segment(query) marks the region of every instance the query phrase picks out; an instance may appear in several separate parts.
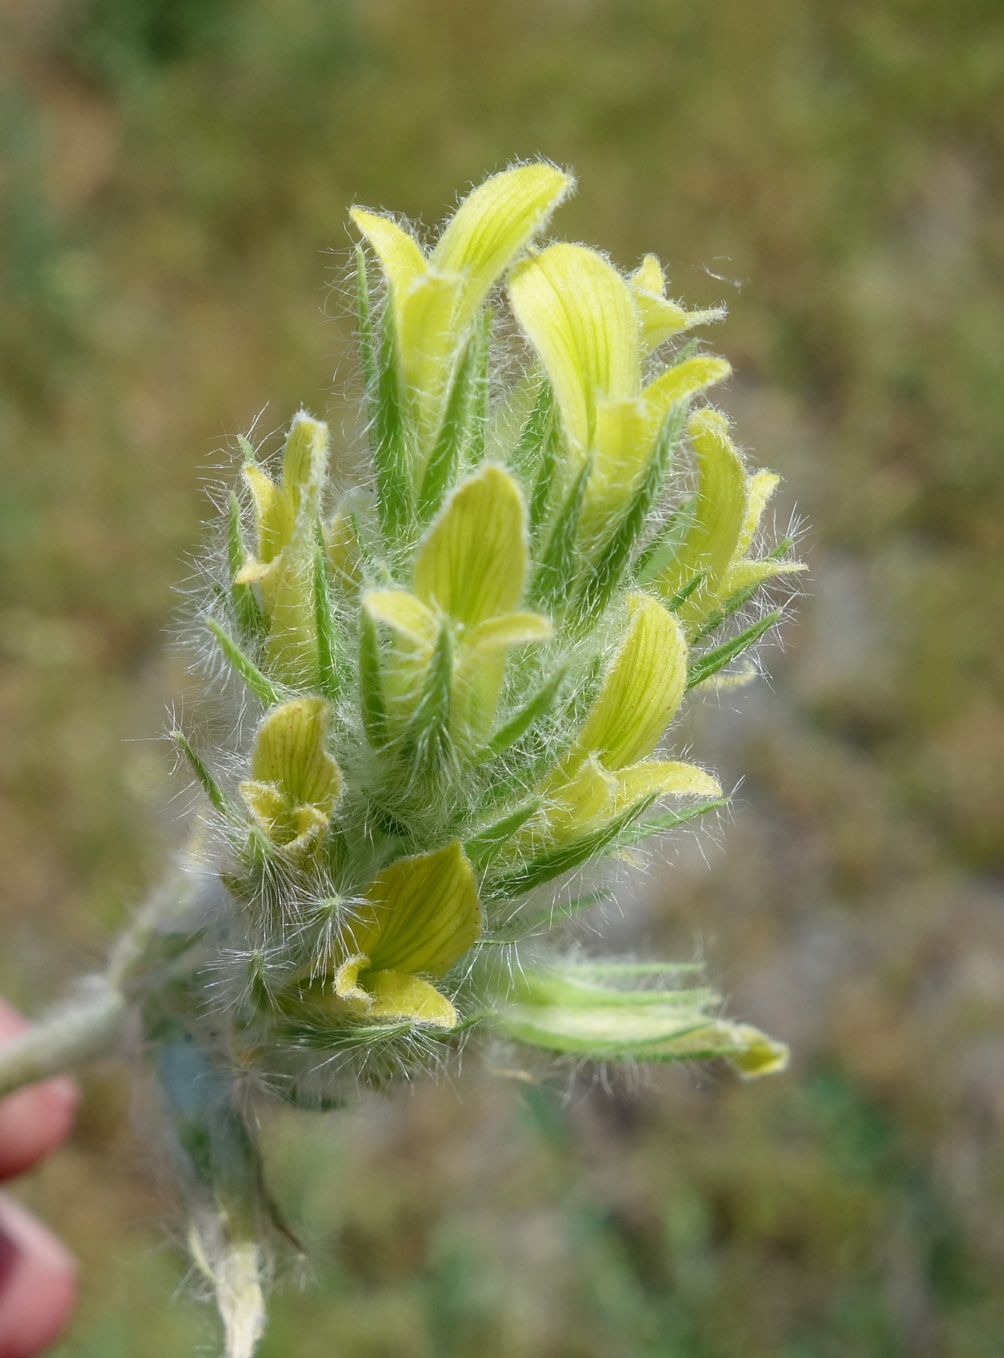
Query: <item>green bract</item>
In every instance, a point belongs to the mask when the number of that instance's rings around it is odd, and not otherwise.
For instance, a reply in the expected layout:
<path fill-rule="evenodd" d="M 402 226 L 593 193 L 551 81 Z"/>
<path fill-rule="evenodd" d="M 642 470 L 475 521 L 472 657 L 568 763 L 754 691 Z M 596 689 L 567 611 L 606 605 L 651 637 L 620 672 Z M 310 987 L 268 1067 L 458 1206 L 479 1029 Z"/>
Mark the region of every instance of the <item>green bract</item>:
<path fill-rule="evenodd" d="M 356 208 L 359 324 L 373 480 L 331 503 L 328 429 L 303 411 L 294 417 L 280 463 L 258 460 L 244 440 L 243 492 L 228 503 L 225 567 L 204 621 L 245 694 L 245 737 L 225 761 L 177 736 L 208 794 L 210 834 L 197 852 L 226 887 L 216 931 L 231 960 L 228 1044 L 243 1069 L 258 1068 L 299 1102 L 325 1100 L 337 1069 L 383 1080 L 478 1027 L 565 1056 L 617 1062 L 724 1056 L 747 1075 L 783 1067 L 786 1051 L 753 1028 L 723 1020 L 709 991 L 666 987 L 660 967 L 562 963 L 551 929 L 583 905 L 556 909 L 550 894 L 567 876 L 724 803 L 715 777 L 673 755 L 672 723 L 692 687 L 746 678 L 742 654 L 778 615 L 736 621 L 757 587 L 802 567 L 761 543 L 760 519 L 778 478 L 749 470 L 706 393 L 730 374 L 726 360 L 674 341 L 721 312 L 689 312 L 670 298 L 654 255 L 628 276 L 584 245 L 535 243 L 571 182 L 558 168 L 537 162 L 490 177 L 465 199 L 430 250 L 392 218 Z"/>

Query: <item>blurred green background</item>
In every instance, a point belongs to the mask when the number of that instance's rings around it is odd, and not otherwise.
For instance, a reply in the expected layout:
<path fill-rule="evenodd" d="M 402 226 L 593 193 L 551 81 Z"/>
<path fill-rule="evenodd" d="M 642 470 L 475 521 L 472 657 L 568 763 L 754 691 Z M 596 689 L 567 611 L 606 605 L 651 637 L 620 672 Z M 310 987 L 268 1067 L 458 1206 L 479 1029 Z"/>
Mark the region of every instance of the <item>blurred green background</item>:
<path fill-rule="evenodd" d="M 276 1191 L 309 1244 L 318 1286 L 282 1289 L 263 1357 L 826 1358 L 848 1355 L 1000 1355 L 1004 1341 L 1004 939 L 1000 619 L 1004 593 L 1004 13 L 998 0 L 507 0 L 369 0 L 0 0 L 1 241 L 0 834 L 0 987 L 29 1011 L 95 961 L 179 834 L 168 753 L 152 736 L 183 683 L 165 631 L 225 449 L 267 403 L 261 428 L 279 428 L 302 400 L 357 446 L 344 292 L 347 206 L 355 200 L 437 222 L 463 186 L 515 158 L 542 153 L 577 170 L 581 189 L 555 222 L 559 234 L 601 244 L 626 269 L 651 248 L 668 263 L 672 291 L 694 305 L 727 300 L 731 317 L 713 338 L 737 368 L 723 399 L 754 457 L 784 474 L 780 526 L 797 499 L 813 580 L 780 649 L 765 652 L 773 682 L 696 711 L 683 736 L 739 790 L 730 823 L 675 843 L 609 926 L 616 945 L 707 957 L 731 1009 L 793 1044 L 791 1073 L 748 1087 L 720 1072 L 661 1071 L 640 1091 L 578 1079 L 531 1086 L 470 1056 L 459 1079 L 371 1103 L 342 1118 L 272 1125 Z M 94 1074 L 73 1146 L 21 1190 L 83 1258 L 83 1300 L 66 1358 L 149 1358 L 214 1349 L 212 1316 L 177 1288 L 183 1264 L 152 1135 L 119 1073 Z"/>

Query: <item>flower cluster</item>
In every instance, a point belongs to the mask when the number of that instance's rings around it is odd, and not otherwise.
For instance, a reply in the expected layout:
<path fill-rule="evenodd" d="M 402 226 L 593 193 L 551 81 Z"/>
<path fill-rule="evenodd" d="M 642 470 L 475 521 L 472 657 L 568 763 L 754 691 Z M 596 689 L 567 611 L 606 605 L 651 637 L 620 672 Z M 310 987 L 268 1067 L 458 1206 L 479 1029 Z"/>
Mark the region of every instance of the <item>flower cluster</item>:
<path fill-rule="evenodd" d="M 373 482 L 334 499 L 327 426 L 302 411 L 293 419 L 279 466 L 260 459 L 244 439 L 243 492 L 230 496 L 222 566 L 204 622 L 244 692 L 248 746 L 239 748 L 240 776 L 177 734 L 209 798 L 216 848 L 202 850 L 226 891 L 208 936 L 232 974 L 226 1045 L 242 1069 L 263 1068 L 276 1087 L 304 1103 L 329 1097 L 332 1074 L 345 1069 L 381 1080 L 480 1027 L 551 1051 L 606 1061 L 726 1056 L 746 1075 L 783 1065 L 785 1049 L 752 1028 L 722 1019 L 710 992 L 680 986 L 668 964 L 560 960 L 547 936 L 597 897 L 556 892 L 581 869 L 724 804 L 713 774 L 672 756 L 672 723 L 690 690 L 752 675 L 746 653 L 781 611 L 745 608 L 762 585 L 799 570 L 785 541 L 765 551 L 759 526 L 777 477 L 749 470 L 708 394 L 731 369 L 686 336 L 721 313 L 687 310 L 667 296 L 663 270 L 651 254 L 628 276 L 582 244 L 534 244 L 570 187 L 570 177 L 548 163 L 529 163 L 489 178 L 465 198 L 430 250 L 390 217 L 355 208 L 359 340 L 366 391 Z"/>

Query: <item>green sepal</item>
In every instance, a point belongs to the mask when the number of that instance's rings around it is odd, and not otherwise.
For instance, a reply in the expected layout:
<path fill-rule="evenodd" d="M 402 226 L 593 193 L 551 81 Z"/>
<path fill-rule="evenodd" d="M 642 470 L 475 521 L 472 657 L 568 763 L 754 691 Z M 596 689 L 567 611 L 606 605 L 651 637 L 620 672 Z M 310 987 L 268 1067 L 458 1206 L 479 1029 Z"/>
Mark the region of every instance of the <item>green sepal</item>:
<path fill-rule="evenodd" d="M 541 448 L 539 465 L 532 489 L 528 509 L 528 527 L 532 540 L 536 541 L 545 523 L 558 461 L 558 453 L 561 436 L 560 425 L 552 396 L 550 406 L 550 417 L 546 424 Z"/>
<path fill-rule="evenodd" d="M 635 562 L 634 573 L 635 582 L 639 585 L 648 585 L 671 564 L 685 539 L 696 514 L 697 496 L 693 494 L 669 516 L 638 555 Z"/>
<path fill-rule="evenodd" d="M 442 767 L 450 750 L 449 728 L 453 697 L 454 642 L 449 626 L 444 623 L 440 627 L 418 702 L 402 739 L 403 756 L 415 765 L 415 771 L 426 777 L 434 776 Z"/>
<path fill-rule="evenodd" d="M 593 568 L 587 574 L 573 608 L 573 620 L 580 626 L 590 626 L 602 614 L 622 578 L 638 540 L 644 530 L 649 515 L 664 485 L 672 465 L 674 448 L 682 433 L 685 421 L 685 411 L 677 409 L 669 412 L 663 424 L 641 481 L 634 493 L 621 520 L 593 554 Z"/>
<path fill-rule="evenodd" d="M 706 577 L 706 572 L 700 570 L 694 575 L 671 597 L 665 601 L 665 608 L 672 613 L 676 613 L 682 605 L 703 583 Z"/>
<path fill-rule="evenodd" d="M 530 485 L 532 472 L 542 459 L 552 420 L 553 404 L 553 393 L 549 383 L 543 379 L 539 394 L 524 423 L 519 436 L 508 459 L 509 469 L 526 485 Z"/>
<path fill-rule="evenodd" d="M 566 667 L 561 667 L 495 732 L 489 740 L 474 756 L 474 762 L 480 764 L 501 755 L 520 739 L 550 708 L 567 674 Z"/>
<path fill-rule="evenodd" d="M 577 532 L 592 464 L 588 460 L 580 470 L 556 518 L 544 553 L 530 586 L 529 599 L 534 607 L 551 609 L 560 600 L 577 574 Z"/>
<path fill-rule="evenodd" d="M 616 846 L 625 829 L 655 802 L 656 796 L 652 795 L 642 799 L 605 824 L 578 839 L 550 850 L 525 865 L 504 872 L 486 882 L 483 893 L 485 899 L 515 899 L 603 854 Z"/>
<path fill-rule="evenodd" d="M 679 811 L 669 811 L 648 819 L 636 822 L 625 830 L 618 841 L 618 848 L 626 848 L 654 835 L 669 831 L 682 824 L 695 820 L 715 810 L 721 809 L 729 804 L 729 798 L 721 797 L 706 800 L 687 807 Z"/>
<path fill-rule="evenodd" d="M 175 729 L 170 732 L 170 738 L 180 749 L 214 809 L 231 824 L 242 824 L 242 818 L 230 800 L 222 790 L 207 766 L 191 745 L 184 733 L 179 729 Z"/>
<path fill-rule="evenodd" d="M 377 507 L 382 530 L 387 541 L 393 544 L 407 524 L 411 513 L 410 472 L 408 458 L 408 441 L 398 360 L 393 298 L 389 295 L 385 300 L 382 319 L 382 332 L 374 391 L 372 451 L 377 489 Z"/>
<path fill-rule="evenodd" d="M 280 704 L 283 700 L 278 690 L 246 654 L 215 620 L 207 619 L 206 624 L 207 628 L 216 641 L 227 662 L 248 688 L 266 708 Z"/>
<path fill-rule="evenodd" d="M 485 306 L 478 318 L 471 343 L 472 353 L 472 369 L 468 424 L 466 434 L 466 458 L 469 465 L 476 465 L 484 457 L 489 407 L 489 366 L 492 313 L 490 306 Z"/>
<path fill-rule="evenodd" d="M 368 280 L 368 273 L 365 254 L 361 244 L 355 246 L 357 322 L 361 364 L 366 390 L 372 401 L 375 395 L 373 390 L 376 374 L 372 316 Z"/>
<path fill-rule="evenodd" d="M 710 614 L 694 637 L 691 644 L 695 645 L 710 635 L 729 617 L 745 605 L 759 590 L 765 582 L 760 579 L 728 596 L 721 604 L 720 608 Z M 780 542 L 763 559 L 768 561 L 781 560 L 793 544 L 794 539 L 790 535 Z"/>
<path fill-rule="evenodd" d="M 234 579 L 245 563 L 247 552 L 241 529 L 240 505 L 236 493 L 231 490 L 228 501 L 227 526 L 227 551 L 231 597 L 240 632 L 258 637 L 263 636 L 266 630 L 266 619 L 252 585 L 237 585 Z"/>
<path fill-rule="evenodd" d="M 447 491 L 456 479 L 462 452 L 466 441 L 473 409 L 473 389 L 476 363 L 475 342 L 473 337 L 465 349 L 456 370 L 447 400 L 444 416 L 435 444 L 426 464 L 418 497 L 417 517 L 420 524 L 426 524 L 439 508 Z"/>
<path fill-rule="evenodd" d="M 321 694 L 333 702 L 337 697 L 341 686 L 340 661 L 341 648 L 332 601 L 326 549 L 322 532 L 318 523 L 313 566 L 313 581 L 316 635 L 317 639 L 318 688 Z"/>
<path fill-rule="evenodd" d="M 376 624 L 366 608 L 362 608 L 359 617 L 359 650 L 358 669 L 360 700 L 360 713 L 367 738 L 371 746 L 378 751 L 386 746 L 388 737 L 386 703 L 381 672 L 379 641 Z"/>
<path fill-rule="evenodd" d="M 782 609 L 776 609 L 744 630 L 735 637 L 702 655 L 688 667 L 687 689 L 691 689 L 713 676 L 744 652 L 777 623 L 782 615 Z"/>
<path fill-rule="evenodd" d="M 505 846 L 509 839 L 541 808 L 541 798 L 534 797 L 521 805 L 514 810 L 477 833 L 465 842 L 464 851 L 475 868 L 484 870 Z"/>

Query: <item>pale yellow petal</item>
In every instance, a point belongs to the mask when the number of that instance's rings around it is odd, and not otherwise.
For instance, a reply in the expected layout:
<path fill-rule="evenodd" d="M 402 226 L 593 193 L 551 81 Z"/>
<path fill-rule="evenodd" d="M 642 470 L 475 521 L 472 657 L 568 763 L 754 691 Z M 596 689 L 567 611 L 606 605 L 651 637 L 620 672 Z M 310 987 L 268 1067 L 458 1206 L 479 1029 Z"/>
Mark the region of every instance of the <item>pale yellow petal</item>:
<path fill-rule="evenodd" d="M 363 606 L 372 618 L 413 642 L 418 648 L 432 650 L 437 635 L 438 625 L 435 613 L 414 594 L 408 590 L 369 590 L 362 597 Z"/>
<path fill-rule="evenodd" d="M 688 648 L 678 621 L 655 599 L 643 594 L 628 595 L 629 628 L 606 677 L 575 746 L 582 753 L 596 751 L 607 769 L 620 769 L 651 754 L 679 706 L 686 688 Z"/>
<path fill-rule="evenodd" d="M 242 471 L 254 502 L 257 528 L 258 556 L 263 565 L 271 562 L 291 538 L 295 520 L 294 511 L 286 495 L 257 464 L 245 461 Z"/>
<path fill-rule="evenodd" d="M 324 743 L 331 715 L 330 704 L 319 698 L 298 698 L 271 710 L 266 716 L 258 732 L 251 763 L 251 779 L 276 784 L 293 804 L 311 803 L 328 812 L 336 804 L 341 788 L 341 774 L 336 762 L 327 752 Z"/>
<path fill-rule="evenodd" d="M 723 600 L 740 591 L 779 576 L 800 573 L 807 569 L 805 563 L 785 560 L 747 560 L 739 561 L 729 567 L 722 580 L 721 595 Z"/>
<path fill-rule="evenodd" d="M 541 795 L 546 798 L 546 811 L 547 836 L 552 842 L 560 843 L 579 838 L 599 823 L 609 818 L 611 802 L 615 791 L 614 777 L 604 768 L 596 757 L 592 755 L 568 776 L 560 772 L 545 785 Z"/>
<path fill-rule="evenodd" d="M 737 544 L 736 556 L 744 556 L 749 549 L 756 531 L 759 526 L 766 506 L 780 481 L 780 477 L 769 470 L 761 470 L 748 478 L 748 495 L 747 510 Z"/>
<path fill-rule="evenodd" d="M 602 398 L 617 400 L 637 395 L 640 388 L 640 359 L 635 306 L 626 281 L 600 254 L 581 246 L 559 242 L 518 265 L 510 276 L 509 289 L 514 315 L 539 356 L 551 382 L 569 443 L 582 454 L 589 451 L 594 430 L 596 402 Z"/>
<path fill-rule="evenodd" d="M 514 612 L 490 619 L 471 628 L 463 643 L 473 651 L 491 652 L 508 649 L 519 644 L 540 643 L 549 640 L 553 633 L 553 626 L 550 619 L 542 615 L 530 612 Z"/>
<path fill-rule="evenodd" d="M 612 811 L 616 814 L 647 797 L 686 796 L 717 797 L 721 795 L 721 787 L 717 780 L 703 769 L 687 763 L 670 761 L 644 761 L 618 771 L 613 776 L 615 783 Z"/>
<path fill-rule="evenodd" d="M 461 622 L 475 624 L 511 611 L 521 597 L 528 561 L 525 506 L 517 483 L 502 467 L 490 464 L 469 479 L 451 496 L 420 548 L 415 566 L 414 585 L 417 596 Z"/>
<path fill-rule="evenodd" d="M 449 999 L 427 981 L 406 971 L 384 969 L 367 972 L 362 981 L 371 1001 L 367 1011 L 370 1017 L 390 1019 L 397 1018 L 446 1030 L 455 1028 L 458 1021 L 457 1011 Z"/>
<path fill-rule="evenodd" d="M 304 534 L 313 543 L 313 521 L 319 512 L 321 496 L 327 473 L 329 444 L 329 431 L 327 425 L 301 410 L 293 419 L 284 450 L 283 465 L 283 490 L 293 512 L 298 518 L 302 515 L 307 521 Z"/>
<path fill-rule="evenodd" d="M 355 207 L 350 212 L 351 219 L 370 245 L 379 260 L 386 278 L 390 284 L 396 297 L 404 294 L 425 270 L 426 262 L 420 246 L 410 234 L 389 218 Z"/>
<path fill-rule="evenodd" d="M 454 353 L 459 345 L 455 313 L 462 286 L 461 276 L 425 272 L 396 303 L 396 321 L 400 361 L 417 421 L 421 440 L 425 448 L 437 432 Z"/>
<path fill-rule="evenodd" d="M 680 401 L 687 400 L 728 377 L 731 372 L 731 365 L 723 358 L 712 355 L 696 355 L 670 368 L 653 381 L 644 391 L 644 398 L 654 433 L 660 427 L 670 407 Z"/>
<path fill-rule="evenodd" d="M 477 187 L 466 197 L 446 227 L 431 256 L 432 267 L 445 273 L 462 273 L 464 277 L 462 309 L 466 322 L 497 280 L 527 243 L 543 226 L 557 205 L 572 186 L 572 178 L 552 165 L 541 162 L 521 166 L 492 176 Z"/>
<path fill-rule="evenodd" d="M 691 415 L 688 428 L 697 460 L 698 477 L 696 510 L 686 537 L 673 561 L 658 578 L 657 587 L 666 598 L 672 596 L 698 572 L 705 572 L 704 584 L 680 606 L 679 615 L 685 624 L 697 622 L 710 610 L 718 596 L 722 578 L 734 558 L 748 505 L 748 479 L 740 455 L 728 435 L 728 425 L 724 416 L 707 408 Z"/>
<path fill-rule="evenodd" d="M 481 913 L 472 868 L 455 839 L 437 852 L 404 859 L 383 870 L 366 891 L 367 903 L 361 906 L 348 927 L 354 950 L 368 954 L 375 969 L 442 974 L 472 946 L 481 932 Z"/>

